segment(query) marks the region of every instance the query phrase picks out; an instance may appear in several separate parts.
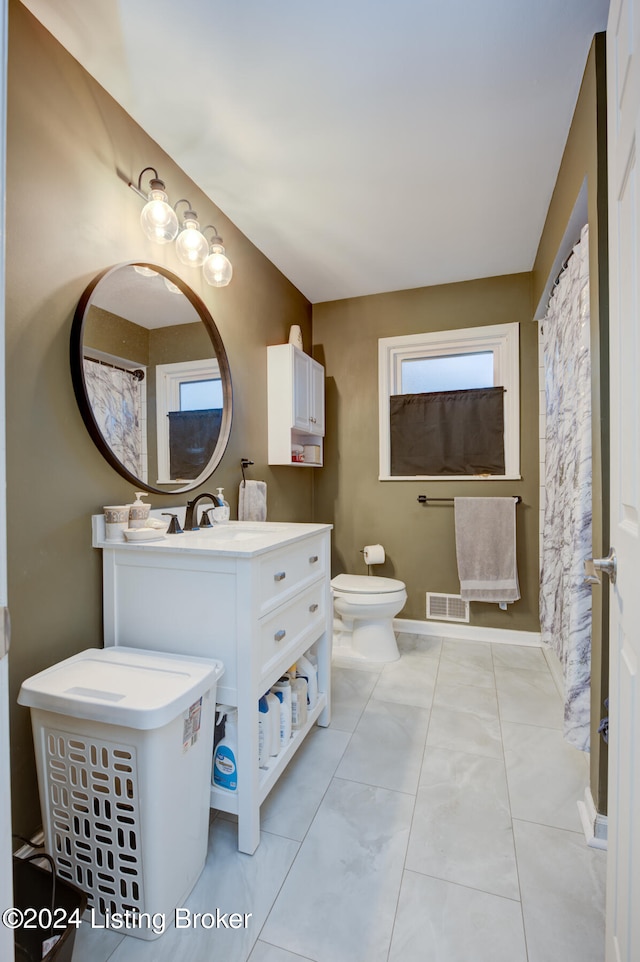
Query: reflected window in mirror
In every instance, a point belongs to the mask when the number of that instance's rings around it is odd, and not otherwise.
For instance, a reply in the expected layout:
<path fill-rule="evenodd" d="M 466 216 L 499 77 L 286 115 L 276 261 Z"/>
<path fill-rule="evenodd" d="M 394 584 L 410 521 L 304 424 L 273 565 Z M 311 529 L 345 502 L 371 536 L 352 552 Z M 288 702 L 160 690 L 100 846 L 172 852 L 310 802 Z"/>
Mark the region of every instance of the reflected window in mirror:
<path fill-rule="evenodd" d="M 223 392 L 218 362 L 214 358 L 160 365 L 156 367 L 157 409 L 157 431 L 159 484 L 185 483 L 198 477 L 208 462 L 218 441 L 223 411 Z"/>

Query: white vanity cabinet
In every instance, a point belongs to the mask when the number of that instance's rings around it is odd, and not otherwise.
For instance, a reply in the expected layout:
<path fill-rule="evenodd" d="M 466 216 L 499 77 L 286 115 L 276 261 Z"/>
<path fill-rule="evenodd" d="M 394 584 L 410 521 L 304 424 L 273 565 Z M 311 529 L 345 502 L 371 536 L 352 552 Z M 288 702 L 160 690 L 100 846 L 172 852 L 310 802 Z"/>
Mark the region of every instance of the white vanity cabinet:
<path fill-rule="evenodd" d="M 268 459 L 270 464 L 301 464 L 292 460 L 292 445 L 309 445 L 320 448 L 320 460 L 302 462 L 303 466 L 321 466 L 325 428 L 324 369 L 322 365 L 290 343 L 267 347 L 268 379 Z"/>
<path fill-rule="evenodd" d="M 140 544 L 105 542 L 103 516 L 93 517 L 93 544 L 103 550 L 104 629 L 105 645 L 119 645 L 221 659 L 226 670 L 217 687 L 217 703 L 238 707 L 237 792 L 229 792 L 211 786 L 211 807 L 238 815 L 238 848 L 252 855 L 260 841 L 259 807 L 314 723 L 326 726 L 330 720 L 330 676 L 332 613 L 329 579 L 331 525 L 233 522 L 196 532 L 165 536 L 162 540 Z M 258 700 L 304 652 L 312 646 L 317 656 L 319 698 L 302 730 L 295 732 L 288 745 L 263 768 L 258 765 Z"/>

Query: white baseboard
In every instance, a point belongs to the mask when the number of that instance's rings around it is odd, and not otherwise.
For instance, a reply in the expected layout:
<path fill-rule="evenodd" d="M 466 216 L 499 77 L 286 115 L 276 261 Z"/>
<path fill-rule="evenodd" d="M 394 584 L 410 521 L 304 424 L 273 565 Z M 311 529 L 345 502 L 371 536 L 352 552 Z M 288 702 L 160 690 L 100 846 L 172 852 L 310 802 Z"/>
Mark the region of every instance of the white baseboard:
<path fill-rule="evenodd" d="M 393 621 L 394 630 L 429 637 L 449 638 L 467 641 L 487 642 L 536 647 L 547 647 L 542 644 L 540 632 L 522 631 L 511 629 L 490 628 L 459 623 L 415 620 L 398 618 Z"/>
<path fill-rule="evenodd" d="M 588 846 L 597 849 L 606 850 L 608 846 L 607 838 L 608 834 L 608 827 L 607 816 L 597 813 L 590 788 L 588 786 L 585 790 L 584 800 L 579 800 L 577 804 L 586 840 Z"/>

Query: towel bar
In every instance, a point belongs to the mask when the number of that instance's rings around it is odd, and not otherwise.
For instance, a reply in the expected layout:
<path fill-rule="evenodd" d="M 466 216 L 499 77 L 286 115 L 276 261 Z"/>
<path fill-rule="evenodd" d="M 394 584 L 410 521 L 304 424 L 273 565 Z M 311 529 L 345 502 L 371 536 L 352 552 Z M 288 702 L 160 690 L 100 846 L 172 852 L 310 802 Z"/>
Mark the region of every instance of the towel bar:
<path fill-rule="evenodd" d="M 453 504 L 455 499 L 451 497 L 449 498 L 435 498 L 429 497 L 425 495 L 420 495 L 417 497 L 417 501 L 422 504 L 427 505 L 432 502 L 437 502 L 442 503 Z M 522 497 L 518 495 L 519 496 L 512 496 L 516 504 L 522 503 Z"/>

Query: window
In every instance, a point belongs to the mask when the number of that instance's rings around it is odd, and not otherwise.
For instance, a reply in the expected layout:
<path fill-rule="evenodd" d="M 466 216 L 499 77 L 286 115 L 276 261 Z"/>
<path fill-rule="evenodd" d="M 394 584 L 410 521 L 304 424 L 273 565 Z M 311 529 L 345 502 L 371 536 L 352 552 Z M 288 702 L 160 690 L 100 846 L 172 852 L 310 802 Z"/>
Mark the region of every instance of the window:
<path fill-rule="evenodd" d="M 379 416 L 380 480 L 443 479 L 519 478 L 519 327 L 517 323 L 379 339 Z M 504 470 L 474 474 L 410 474 L 392 472 L 390 415 L 391 399 L 403 395 L 416 395 L 447 391 L 467 391 L 502 387 L 504 403 Z"/>
<path fill-rule="evenodd" d="M 202 453 L 196 451 L 194 464 L 185 466 L 181 457 L 176 457 L 176 446 L 171 444 L 171 431 L 175 433 L 180 447 L 179 437 L 186 431 L 191 433 L 195 431 L 206 434 L 208 446 L 215 447 L 223 403 L 222 387 L 218 362 L 214 358 L 157 365 L 156 370 L 157 429 L 159 483 L 173 483 L 179 480 L 194 480 L 209 460 L 211 453 L 203 444 L 195 444 L 196 450 L 202 448 Z M 201 415 L 202 425 L 182 423 L 187 416 L 186 411 Z M 217 420 L 217 430 L 212 428 L 211 419 Z M 172 462 L 177 462 L 180 466 L 176 468 Z"/>

